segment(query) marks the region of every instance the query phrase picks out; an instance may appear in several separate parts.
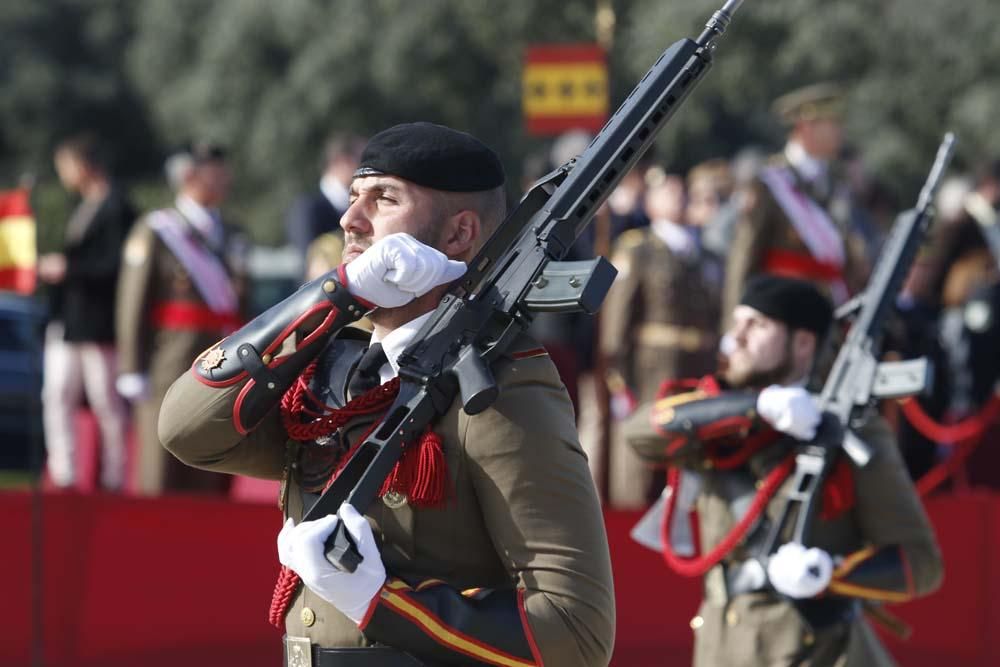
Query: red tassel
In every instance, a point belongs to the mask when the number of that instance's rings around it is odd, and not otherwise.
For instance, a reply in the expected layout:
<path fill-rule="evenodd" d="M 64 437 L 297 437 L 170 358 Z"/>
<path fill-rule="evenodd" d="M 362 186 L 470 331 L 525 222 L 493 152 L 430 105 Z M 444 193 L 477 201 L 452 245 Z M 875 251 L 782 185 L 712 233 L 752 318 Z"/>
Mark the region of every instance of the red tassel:
<path fill-rule="evenodd" d="M 448 476 L 446 462 L 440 436 L 428 429 L 422 437 L 418 447 L 418 461 L 415 478 L 412 480 L 411 497 L 416 504 L 422 506 L 438 506 L 446 500 Z"/>
<path fill-rule="evenodd" d="M 850 464 L 842 458 L 832 470 L 823 487 L 822 502 L 820 513 L 820 517 L 825 520 L 835 519 L 852 508 L 855 503 L 855 492 L 853 474 Z"/>
<path fill-rule="evenodd" d="M 441 437 L 428 428 L 415 445 L 407 445 L 401 458 L 397 463 L 380 490 L 380 496 L 392 491 L 406 494 L 409 502 L 415 506 L 428 507 L 440 505 L 446 500 L 448 476 Z"/>

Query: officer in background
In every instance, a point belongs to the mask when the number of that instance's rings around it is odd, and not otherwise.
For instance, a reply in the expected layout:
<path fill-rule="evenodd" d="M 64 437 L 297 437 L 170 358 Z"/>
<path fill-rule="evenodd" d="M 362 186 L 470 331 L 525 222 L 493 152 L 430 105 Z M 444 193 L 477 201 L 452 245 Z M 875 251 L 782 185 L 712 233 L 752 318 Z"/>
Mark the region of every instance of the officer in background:
<path fill-rule="evenodd" d="M 821 417 L 804 385 L 832 321 L 832 305 L 814 286 L 806 282 L 774 276 L 752 278 L 733 313 L 718 376 L 703 377 L 695 390 L 668 396 L 641 407 L 625 425 L 628 440 L 646 460 L 668 466 L 669 493 L 662 519 L 667 541 L 659 544 L 669 565 L 684 576 L 704 575 L 705 599 L 691 625 L 695 632 L 695 665 L 709 667 L 754 665 L 871 666 L 894 664 L 861 615 L 861 601 L 901 602 L 934 591 L 942 579 L 942 562 L 934 534 L 887 425 L 877 415 L 858 427 L 857 434 L 875 450 L 871 461 L 860 469 L 843 455 L 827 479 L 808 545 L 786 542 L 770 554 L 762 553 L 771 525 L 791 489 L 796 443 L 813 439 Z M 694 543 L 690 513 L 695 511 L 701 548 Z"/>
<path fill-rule="evenodd" d="M 848 185 L 836 161 L 842 150 L 844 96 L 835 84 L 823 83 L 793 91 L 775 101 L 774 110 L 790 128 L 787 142 L 781 154 L 774 157 L 742 198 L 744 208 L 737 223 L 727 261 L 723 299 L 723 313 L 727 318 L 737 303 L 747 279 L 760 272 L 809 280 L 822 287 L 839 303 L 863 284 L 868 271 L 864 242 L 853 230 L 853 206 Z"/>
<path fill-rule="evenodd" d="M 340 264 L 340 256 L 343 251 L 343 233 L 340 227 L 340 219 L 349 204 L 349 186 L 365 141 L 359 137 L 347 134 L 336 134 L 325 145 L 322 175 L 317 190 L 298 197 L 288 212 L 286 220 L 286 229 L 288 241 L 298 252 L 305 265 L 304 274 L 308 280 L 319 276 Z"/>
<path fill-rule="evenodd" d="M 651 221 L 650 227 L 627 231 L 619 239 L 611 259 L 619 273 L 604 303 L 601 315 L 601 345 L 607 360 L 610 390 L 615 413 L 621 418 L 632 401 L 645 402 L 652 400 L 663 380 L 702 376 L 714 369 L 716 358 L 721 272 L 720 263 L 703 251 L 696 229 L 686 223 L 684 180 L 678 176 L 650 170 L 644 210 Z M 622 440 L 612 429 L 609 486 L 610 501 L 614 507 L 645 507 L 659 492 L 662 482 L 654 489 L 654 473 Z"/>
<path fill-rule="evenodd" d="M 278 536 L 278 558 L 284 566 L 271 607 L 271 622 L 285 629 L 286 664 L 399 666 L 452 664 L 605 666 L 610 659 L 614 632 L 614 603 L 608 546 L 598 499 L 576 432 L 571 402 L 546 351 L 526 335 L 514 341 L 508 354 L 492 367 L 500 395 L 491 407 L 470 417 L 458 401 L 406 450 L 375 501 L 360 514 L 350 504 L 316 521 L 299 522 L 349 454 L 391 404 L 397 390 L 398 359 L 468 262 L 505 216 L 504 173 L 497 154 L 470 135 L 431 123 L 411 123 L 384 130 L 369 141 L 351 186 L 351 205 L 340 221 L 346 237 L 345 265 L 310 283 L 204 353 L 172 386 L 161 411 L 160 432 L 165 447 L 186 462 L 202 468 L 283 480 L 281 503 L 288 520 Z M 358 545 L 363 561 L 354 573 L 338 571 L 325 559 L 323 543 L 341 520 Z M 346 326 L 371 309 L 372 335 Z"/>
<path fill-rule="evenodd" d="M 231 178 L 222 147 L 201 143 L 173 155 L 167 162 L 168 179 L 178 192 L 174 207 L 149 212 L 133 229 L 124 248 L 118 294 L 116 326 L 119 349 L 118 391 L 134 402 L 138 441 L 138 492 L 152 495 L 167 490 L 224 492 L 228 485 L 228 477 L 189 469 L 164 453 L 157 437 L 157 420 L 161 402 L 170 384 L 190 366 L 196 356 L 222 336 L 240 327 L 245 298 L 247 242 L 239 231 L 223 221 L 219 209 L 227 195 Z"/>

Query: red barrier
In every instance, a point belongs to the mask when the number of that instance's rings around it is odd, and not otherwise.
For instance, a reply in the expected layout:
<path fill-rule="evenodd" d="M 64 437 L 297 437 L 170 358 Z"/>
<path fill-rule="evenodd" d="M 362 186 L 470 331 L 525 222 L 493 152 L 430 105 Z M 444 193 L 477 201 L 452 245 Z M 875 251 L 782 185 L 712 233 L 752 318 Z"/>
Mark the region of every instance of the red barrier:
<path fill-rule="evenodd" d="M 281 523 L 269 489 L 262 487 L 267 505 L 188 497 L 152 499 L 61 493 L 40 495 L 42 545 L 37 555 L 32 548 L 32 496 L 25 493 L 0 493 L 0 514 L 4 517 L 4 603 L 0 615 L 0 665 L 32 665 L 32 643 L 41 644 L 45 665 L 71 665 L 75 667 L 239 665 L 243 667 L 272 667 L 280 662 L 279 635 L 266 621 L 270 592 L 278 570 L 273 539 Z M 945 586 L 934 595 L 892 609 L 914 627 L 914 637 L 907 643 L 886 639 L 901 664 L 918 667 L 943 664 L 977 667 L 1000 664 L 1000 609 L 992 602 L 1000 598 L 1000 577 L 993 563 L 1000 561 L 1000 495 L 976 494 L 930 499 L 928 508 L 942 544 L 946 566 Z M 666 570 L 659 555 L 632 542 L 627 536 L 639 513 L 607 512 L 606 521 L 615 569 L 618 624 L 614 665 L 618 667 L 667 667 L 690 664 L 691 619 L 700 599 L 700 580 L 679 578 Z M 41 594 L 33 594 L 32 574 L 41 576 Z"/>

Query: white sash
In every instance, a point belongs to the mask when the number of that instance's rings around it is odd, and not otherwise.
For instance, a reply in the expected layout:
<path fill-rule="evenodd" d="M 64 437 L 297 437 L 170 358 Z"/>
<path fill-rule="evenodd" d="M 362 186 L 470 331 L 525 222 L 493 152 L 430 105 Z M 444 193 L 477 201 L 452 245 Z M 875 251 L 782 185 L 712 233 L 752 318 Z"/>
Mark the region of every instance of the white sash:
<path fill-rule="evenodd" d="M 783 167 L 772 166 L 762 170 L 761 179 L 768 187 L 777 202 L 814 258 L 842 269 L 845 263 L 845 252 L 843 239 L 827 212 L 797 187 L 791 174 Z"/>
<path fill-rule="evenodd" d="M 238 310 L 238 299 L 226 268 L 217 256 L 196 239 L 196 235 L 179 213 L 169 209 L 161 209 L 150 214 L 148 224 L 187 271 L 193 284 L 210 309 L 217 314 L 235 314 Z"/>

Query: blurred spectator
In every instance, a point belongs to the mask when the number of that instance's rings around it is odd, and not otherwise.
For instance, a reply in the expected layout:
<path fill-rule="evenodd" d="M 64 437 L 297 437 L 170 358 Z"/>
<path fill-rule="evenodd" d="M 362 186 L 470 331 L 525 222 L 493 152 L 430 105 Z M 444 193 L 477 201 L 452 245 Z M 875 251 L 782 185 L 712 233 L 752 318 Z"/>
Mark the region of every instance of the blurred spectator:
<path fill-rule="evenodd" d="M 122 273 L 118 288 L 117 330 L 120 355 L 119 391 L 134 402 L 139 441 L 138 491 L 151 495 L 165 490 L 223 491 L 228 484 L 228 476 L 189 468 L 164 452 L 156 433 L 159 407 L 170 384 L 190 367 L 199 354 L 240 325 L 244 302 L 246 243 L 234 228 L 223 222 L 219 210 L 227 195 L 231 178 L 222 148 L 208 144 L 198 144 L 171 157 L 167 163 L 168 180 L 179 189 L 174 207 L 151 212 L 136 224 L 124 248 Z M 199 363 L 220 363 L 219 359 L 203 359 Z"/>
<path fill-rule="evenodd" d="M 62 253 L 43 254 L 38 261 L 38 278 L 52 287 L 52 318 L 46 331 L 43 378 L 43 419 L 50 477 L 58 487 L 70 487 L 76 483 L 74 413 L 81 404 L 84 392 L 98 423 L 102 445 L 100 484 L 105 490 L 118 491 L 124 483 L 127 412 L 125 404 L 115 389 L 117 366 L 114 344 L 115 293 L 123 244 L 135 217 L 133 208 L 110 179 L 105 158 L 97 139 L 88 135 L 82 135 L 59 144 L 53 157 L 62 186 L 82 198 L 66 224 Z"/>
<path fill-rule="evenodd" d="M 685 186 L 683 178 L 650 169 L 644 209 L 652 224 L 646 229 L 628 231 L 619 238 L 612 260 L 619 273 L 601 310 L 601 347 L 606 356 L 613 409 L 619 418 L 637 403 L 653 400 L 663 379 L 694 377 L 709 373 L 715 366 L 719 317 L 719 291 L 721 284 L 721 265 L 701 249 L 696 229 L 685 221 Z M 663 484 L 654 482 L 654 474 L 624 442 L 617 432 L 611 436 L 609 499 L 614 507 L 643 507 L 656 496 Z"/>
<path fill-rule="evenodd" d="M 287 215 L 286 228 L 289 243 L 295 247 L 305 261 L 305 275 L 320 275 L 330 269 L 323 267 L 339 265 L 343 246 L 343 233 L 339 225 L 340 219 L 349 204 L 349 189 L 365 140 L 352 134 L 334 135 L 327 143 L 324 152 L 323 172 L 317 190 L 300 196 L 293 204 Z M 311 248 L 312 243 L 322 237 L 324 242 Z M 315 261 L 323 266 L 312 266 Z"/>
<path fill-rule="evenodd" d="M 687 206 L 685 214 L 686 224 L 696 228 L 701 232 L 717 217 L 723 204 L 731 197 L 733 189 L 733 180 L 728 161 L 721 159 L 713 159 L 694 166 L 687 175 Z"/>
<path fill-rule="evenodd" d="M 996 235 L 996 231 L 997 208 L 1000 203 L 1000 159 L 979 168 L 975 189 L 964 198 L 962 213 L 954 219 L 954 223 L 939 226 L 932 248 L 925 298 L 933 304 L 939 304 L 944 308 L 959 307 L 966 302 L 973 291 L 993 281 L 997 271 L 997 261 L 990 247 L 989 235 Z M 1000 253 L 1000 239 L 991 242 L 997 246 L 995 252 Z"/>
<path fill-rule="evenodd" d="M 737 303 L 747 277 L 759 273 L 771 273 L 810 280 L 825 287 L 838 303 L 863 284 L 867 274 L 864 243 L 851 230 L 851 194 L 839 167 L 834 161 L 841 154 L 844 101 L 840 89 L 832 84 L 818 84 L 786 94 L 775 102 L 774 109 L 790 128 L 788 140 L 783 152 L 761 171 L 759 179 L 747 193 L 728 256 L 722 312 L 730 314 Z"/>
<path fill-rule="evenodd" d="M 731 194 L 720 206 L 717 212 L 706 224 L 702 231 L 702 242 L 705 249 L 719 257 L 727 257 L 737 223 L 746 205 L 746 201 L 766 158 L 762 150 L 754 146 L 749 146 L 740 150 L 732 160 L 730 165 L 731 185 Z"/>

